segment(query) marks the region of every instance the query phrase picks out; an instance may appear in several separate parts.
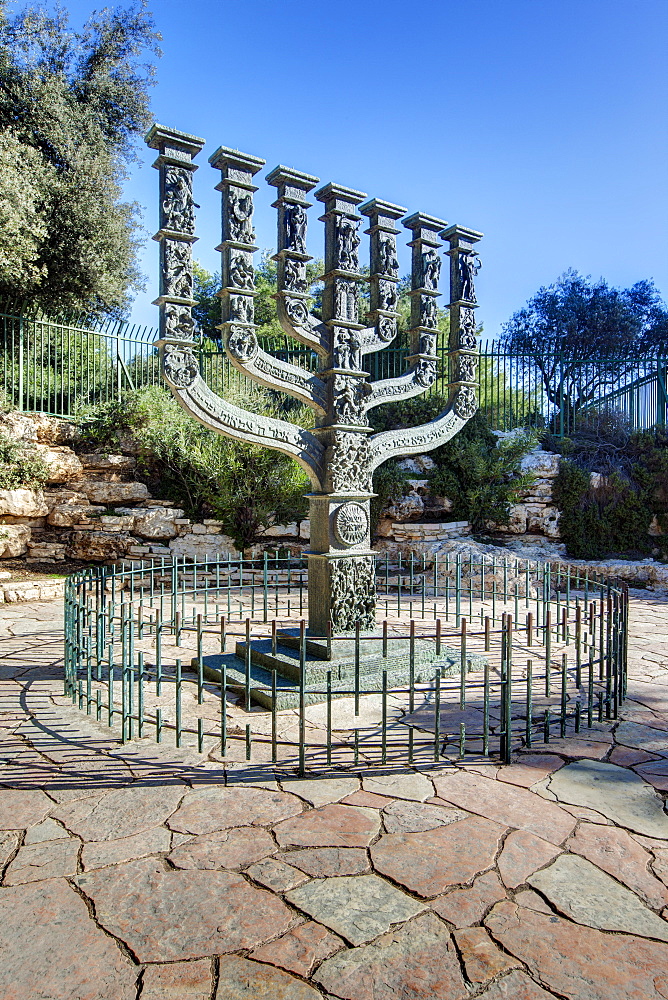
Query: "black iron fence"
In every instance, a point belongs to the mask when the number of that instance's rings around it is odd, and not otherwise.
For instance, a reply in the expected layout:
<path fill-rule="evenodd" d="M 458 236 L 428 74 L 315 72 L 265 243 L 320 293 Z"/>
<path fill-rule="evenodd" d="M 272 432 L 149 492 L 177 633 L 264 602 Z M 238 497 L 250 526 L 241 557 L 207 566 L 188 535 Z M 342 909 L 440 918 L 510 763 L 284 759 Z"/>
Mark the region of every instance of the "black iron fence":
<path fill-rule="evenodd" d="M 148 737 L 234 761 L 256 761 L 296 769 L 443 762 L 450 758 L 494 757 L 508 763 L 514 750 L 560 739 L 617 718 L 626 688 L 628 597 L 626 588 L 587 572 L 521 560 L 474 557 L 379 556 L 377 563 L 378 616 L 374 633 L 317 637 L 307 634 L 307 572 L 305 560 L 276 553 L 257 559 L 232 558 L 216 562 L 158 561 L 124 567 L 86 569 L 67 579 L 65 598 L 65 692 L 80 709 L 118 731 L 122 741 Z M 262 666 L 262 649 L 281 652 L 288 666 L 281 674 Z M 313 652 L 318 640 L 327 646 L 328 656 Z"/>
<path fill-rule="evenodd" d="M 22 411 L 81 417 L 95 404 L 119 398 L 125 390 L 162 384 L 157 352 L 153 345 L 158 335 L 156 329 L 114 321 L 95 327 L 84 318 L 54 319 L 23 312 L 9 305 L 0 308 L 0 388 L 8 404 Z M 561 436 L 569 434 L 579 414 L 605 411 L 618 413 L 633 430 L 665 427 L 668 417 L 668 356 L 623 359 L 600 359 L 576 362 L 557 355 L 539 359 L 506 353 L 494 343 L 481 346 L 479 369 L 479 394 L 481 406 L 494 429 L 509 430 L 515 427 L 547 428 Z M 237 369 L 211 341 L 201 342 L 198 352 L 202 375 L 214 391 L 228 397 L 257 390 Z M 366 358 L 372 380 L 396 377 L 405 372 L 410 349 L 401 346 L 388 348 Z M 286 338 L 274 337 L 261 345 L 276 356 L 315 371 L 317 356 Z M 439 344 L 438 376 L 430 392 L 446 394 L 449 378 L 447 343 Z"/>

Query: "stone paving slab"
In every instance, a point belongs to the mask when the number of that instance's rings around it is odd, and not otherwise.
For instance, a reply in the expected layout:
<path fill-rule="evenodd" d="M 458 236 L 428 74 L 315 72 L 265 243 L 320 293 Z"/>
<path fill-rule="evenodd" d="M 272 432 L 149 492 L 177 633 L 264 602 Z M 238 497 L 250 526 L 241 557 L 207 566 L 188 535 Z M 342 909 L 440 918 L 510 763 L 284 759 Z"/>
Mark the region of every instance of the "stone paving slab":
<path fill-rule="evenodd" d="M 197 753 L 193 743 L 180 749 L 146 739 L 125 744 L 62 697 L 61 605 L 0 609 L 0 995 L 9 1000 L 264 1000 L 465 1000 L 668 1000 L 668 819 L 663 805 L 668 785 L 668 657 L 668 599 L 638 595 L 630 615 L 638 639 L 630 646 L 631 693 L 619 719 L 518 754 L 510 767 L 481 758 L 461 766 L 454 755 L 447 766 L 360 770 L 348 762 L 339 773 L 310 772 L 304 780 L 273 764 L 226 760 Z M 198 709 L 192 687 L 183 694 L 187 712 Z M 200 706 L 216 719 L 218 702 Z"/>
<path fill-rule="evenodd" d="M 425 908 L 409 896 L 375 875 L 335 877 L 310 882 L 286 894 L 286 898 L 297 907 L 355 945 L 366 943 L 389 929 L 392 924 L 402 922 L 419 913 Z"/>

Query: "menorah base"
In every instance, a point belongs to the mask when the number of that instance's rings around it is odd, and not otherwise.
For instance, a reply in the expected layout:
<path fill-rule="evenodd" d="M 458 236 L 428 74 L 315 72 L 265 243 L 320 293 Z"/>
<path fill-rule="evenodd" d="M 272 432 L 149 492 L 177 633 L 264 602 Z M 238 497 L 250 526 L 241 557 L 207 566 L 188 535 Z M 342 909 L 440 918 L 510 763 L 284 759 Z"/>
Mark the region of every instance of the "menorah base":
<path fill-rule="evenodd" d="M 407 688 L 411 682 L 418 684 L 433 680 L 436 670 L 440 669 L 442 676 L 459 675 L 461 671 L 460 650 L 443 647 L 437 654 L 434 641 L 415 639 L 412 670 L 409 639 L 392 639 L 384 657 L 382 639 L 367 639 L 361 644 L 358 669 L 354 653 L 355 641 L 352 637 L 336 641 L 330 658 L 326 657 L 327 643 L 316 640 L 307 640 L 304 679 L 304 702 L 308 705 L 326 702 L 328 697 L 328 674 L 332 698 L 354 697 L 356 690 L 362 696 L 383 690 L 383 672 L 387 673 L 387 689 Z M 296 708 L 300 701 L 300 661 L 298 644 L 278 642 L 274 653 L 271 639 L 251 642 L 250 663 L 247 669 L 247 646 L 245 642 L 236 643 L 236 654 L 218 654 L 205 657 L 203 662 L 205 678 L 220 683 L 222 669 L 225 664 L 227 689 L 245 698 L 248 690 L 251 701 L 270 710 L 274 707 L 273 676 L 275 670 L 276 710 Z M 485 657 L 468 654 L 466 658 L 466 671 L 479 670 L 484 667 Z"/>

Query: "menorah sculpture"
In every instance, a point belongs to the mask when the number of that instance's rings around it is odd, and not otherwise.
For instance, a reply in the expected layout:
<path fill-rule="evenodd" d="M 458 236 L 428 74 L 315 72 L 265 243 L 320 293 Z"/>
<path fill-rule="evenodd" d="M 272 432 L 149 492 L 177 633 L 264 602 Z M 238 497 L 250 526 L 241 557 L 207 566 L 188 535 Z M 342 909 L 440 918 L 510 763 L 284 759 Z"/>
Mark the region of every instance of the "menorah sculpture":
<path fill-rule="evenodd" d="M 287 335 L 316 352 L 321 362 L 317 374 L 271 356 L 259 347 L 254 320 L 254 281 L 253 178 L 265 164 L 262 159 L 220 146 L 208 161 L 221 173 L 222 215 L 222 338 L 229 362 L 250 379 L 298 398 L 315 412 L 312 430 L 240 409 L 212 392 L 201 377 L 193 348 L 195 330 L 191 248 L 196 239 L 192 188 L 193 160 L 205 143 L 199 138 L 154 124 L 145 141 L 160 153 L 154 164 L 160 171 L 160 229 L 154 238 L 160 243 L 160 348 L 164 377 L 182 408 L 206 426 L 228 437 L 282 451 L 297 460 L 310 477 L 310 550 L 308 554 L 309 634 L 322 637 L 375 627 L 375 565 L 370 536 L 370 506 L 373 471 L 389 458 L 427 452 L 450 440 L 477 411 L 477 361 L 474 278 L 480 265 L 474 246 L 482 234 L 421 213 L 412 214 L 402 222 L 412 235 L 411 352 L 405 375 L 370 383 L 363 357 L 387 347 L 397 335 L 399 265 L 396 253 L 397 223 L 406 209 L 330 182 L 313 194 L 324 205 L 325 267 L 321 320 L 308 313 L 307 196 L 319 179 L 280 165 L 266 176 L 267 183 L 277 189 L 278 237 L 277 255 L 279 320 Z M 439 238 L 448 241 L 450 262 L 450 378 L 448 407 L 435 419 L 419 427 L 374 433 L 367 417 L 372 407 L 424 393 L 437 377 L 437 301 L 441 263 Z M 370 272 L 368 279 L 359 272 L 360 214 L 369 220 Z M 358 285 L 369 280 L 370 312 L 365 326 L 358 310 Z"/>

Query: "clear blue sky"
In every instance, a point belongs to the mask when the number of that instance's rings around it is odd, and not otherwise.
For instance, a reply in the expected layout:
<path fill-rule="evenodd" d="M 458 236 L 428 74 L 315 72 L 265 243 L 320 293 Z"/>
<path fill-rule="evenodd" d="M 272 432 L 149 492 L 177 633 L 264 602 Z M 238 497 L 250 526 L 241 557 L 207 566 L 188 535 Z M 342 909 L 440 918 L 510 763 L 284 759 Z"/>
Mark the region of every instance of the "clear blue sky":
<path fill-rule="evenodd" d="M 221 143 L 263 157 L 270 169 L 280 162 L 396 203 L 483 231 L 479 316 L 489 337 L 541 285 L 553 282 L 568 266 L 623 287 L 650 276 L 668 298 L 668 186 L 667 182 L 668 0 L 340 0 L 328 3 L 299 0 L 152 0 L 151 7 L 164 42 L 152 104 L 156 121 L 207 138 L 195 184 L 199 204 L 196 256 L 211 270 L 218 268 L 219 196 L 212 188 L 218 177 L 206 160 Z M 126 192 L 146 207 L 144 222 L 150 235 L 157 229 L 157 172 L 150 168 L 154 153 L 144 148 Z M 150 282 L 146 293 L 137 299 L 133 315 L 138 321 L 156 323 L 157 245 L 147 237 L 143 268 Z M 259 247 L 271 246 L 276 236 L 271 189 L 261 180 L 255 208 Z M 92 0 L 64 0 L 76 23 L 92 9 Z M 310 253 L 321 256 L 320 229 L 312 209 Z"/>

